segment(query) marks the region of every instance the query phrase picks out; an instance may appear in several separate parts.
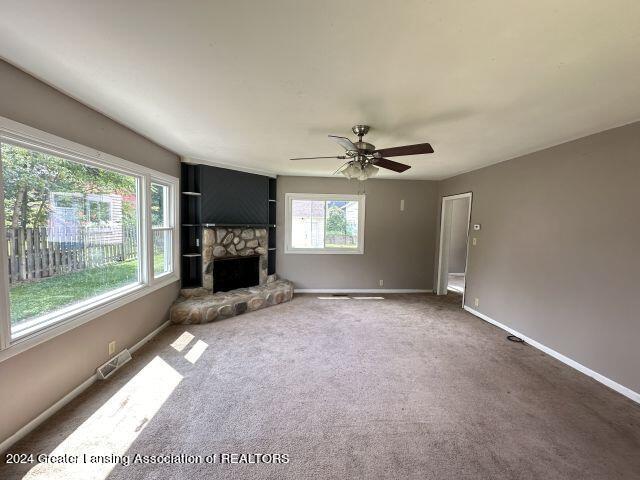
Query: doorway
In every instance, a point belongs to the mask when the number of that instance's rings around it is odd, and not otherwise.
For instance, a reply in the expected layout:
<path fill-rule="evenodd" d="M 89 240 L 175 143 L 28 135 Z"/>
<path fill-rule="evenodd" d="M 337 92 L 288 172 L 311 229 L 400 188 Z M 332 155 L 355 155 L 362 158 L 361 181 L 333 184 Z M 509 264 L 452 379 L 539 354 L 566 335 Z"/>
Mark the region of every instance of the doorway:
<path fill-rule="evenodd" d="M 449 292 L 462 293 L 464 304 L 464 296 L 467 279 L 467 266 L 469 230 L 471 212 L 472 192 L 448 196 L 442 198 L 437 285 L 437 295 L 445 295 Z"/>

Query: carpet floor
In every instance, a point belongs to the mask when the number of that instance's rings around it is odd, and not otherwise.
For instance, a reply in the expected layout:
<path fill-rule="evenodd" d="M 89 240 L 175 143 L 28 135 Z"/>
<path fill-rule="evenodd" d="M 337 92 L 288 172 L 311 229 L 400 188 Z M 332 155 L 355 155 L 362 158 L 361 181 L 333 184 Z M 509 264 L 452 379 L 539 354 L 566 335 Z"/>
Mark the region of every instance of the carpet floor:
<path fill-rule="evenodd" d="M 0 466 L 0 479 L 138 479 L 271 478 L 304 479 L 640 479 L 640 406 L 530 346 L 507 341 L 504 332 L 460 309 L 459 295 L 398 294 L 379 299 L 321 298 L 311 295 L 297 295 L 292 302 L 210 324 L 169 327 L 136 353 L 134 359 L 111 379 L 97 383 L 12 448 L 12 452 L 55 454 L 29 464 Z M 72 462 L 75 454 L 79 463 L 53 463 L 51 459 Z M 256 456 L 226 456 L 222 454 L 260 454 Z"/>

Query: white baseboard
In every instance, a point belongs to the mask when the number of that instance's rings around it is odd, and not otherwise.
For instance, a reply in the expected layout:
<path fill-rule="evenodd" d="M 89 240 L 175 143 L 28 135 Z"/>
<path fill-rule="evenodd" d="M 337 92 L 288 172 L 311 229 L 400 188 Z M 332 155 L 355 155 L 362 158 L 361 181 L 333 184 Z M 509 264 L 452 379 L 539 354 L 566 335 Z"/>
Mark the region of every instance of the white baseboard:
<path fill-rule="evenodd" d="M 140 348 L 154 337 L 170 324 L 170 320 L 167 320 L 134 345 L 129 349 L 130 353 L 132 354 Z"/>
<path fill-rule="evenodd" d="M 502 329 L 511 334 L 521 338 L 527 343 L 532 346 L 553 357 L 571 367 L 590 377 L 621 394 L 640 404 L 640 394 L 602 375 L 554 350 L 495 320 L 482 313 L 475 310 L 465 305 L 463 308 L 472 314 Z"/>
<path fill-rule="evenodd" d="M 0 455 L 7 450 L 14 444 L 23 438 L 79 395 L 91 386 L 97 379 L 97 375 L 95 373 L 51 406 L 12 435 L 0 443 Z M 130 348 L 129 350 L 132 354 L 155 336 L 170 324 L 170 321 L 166 321 Z"/>
<path fill-rule="evenodd" d="M 431 293 L 434 291 L 430 289 L 360 289 L 298 289 L 294 289 L 294 293 Z"/>

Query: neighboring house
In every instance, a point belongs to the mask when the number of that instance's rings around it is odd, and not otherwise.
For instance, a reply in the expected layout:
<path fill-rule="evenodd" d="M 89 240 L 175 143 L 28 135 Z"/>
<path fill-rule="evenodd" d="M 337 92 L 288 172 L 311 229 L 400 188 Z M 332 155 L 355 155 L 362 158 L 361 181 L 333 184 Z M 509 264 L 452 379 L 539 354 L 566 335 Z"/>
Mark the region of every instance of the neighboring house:
<path fill-rule="evenodd" d="M 324 244 L 325 212 L 325 201 L 295 200 L 292 203 L 292 228 L 291 232 L 292 238 L 292 244 L 298 246 L 298 248 L 322 248 Z"/>
<path fill-rule="evenodd" d="M 48 240 L 52 242 L 75 243 L 117 244 L 122 242 L 123 238 L 122 217 L 123 198 L 119 195 L 87 194 L 63 192 L 50 192 L 50 199 L 51 210 L 48 225 L 49 229 Z"/>
<path fill-rule="evenodd" d="M 344 210 L 345 208 L 346 220 L 347 227 L 346 230 L 348 235 L 352 236 L 357 237 L 358 229 L 358 220 L 359 216 L 358 209 L 358 202 L 350 201 L 345 203 Z"/>

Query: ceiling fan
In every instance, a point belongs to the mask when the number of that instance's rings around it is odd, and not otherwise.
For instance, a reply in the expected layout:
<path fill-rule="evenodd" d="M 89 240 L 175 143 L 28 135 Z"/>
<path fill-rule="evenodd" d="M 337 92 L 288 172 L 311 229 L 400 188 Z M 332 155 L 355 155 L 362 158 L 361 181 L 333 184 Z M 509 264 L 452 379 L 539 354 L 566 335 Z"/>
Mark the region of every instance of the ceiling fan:
<path fill-rule="evenodd" d="M 381 149 L 376 149 L 374 145 L 363 141 L 362 137 L 369 131 L 370 127 L 366 125 L 356 125 L 352 127 L 353 133 L 358 136 L 358 141 L 354 143 L 349 138 L 335 135 L 327 135 L 345 149 L 345 155 L 334 156 L 293 158 L 289 160 L 334 159 L 332 158 L 348 160 L 333 173 L 341 173 L 350 179 L 355 178 L 362 180 L 373 177 L 377 174 L 380 167 L 400 173 L 412 168 L 408 165 L 390 160 L 385 157 L 426 154 L 435 152 L 430 144 L 426 143 Z"/>

